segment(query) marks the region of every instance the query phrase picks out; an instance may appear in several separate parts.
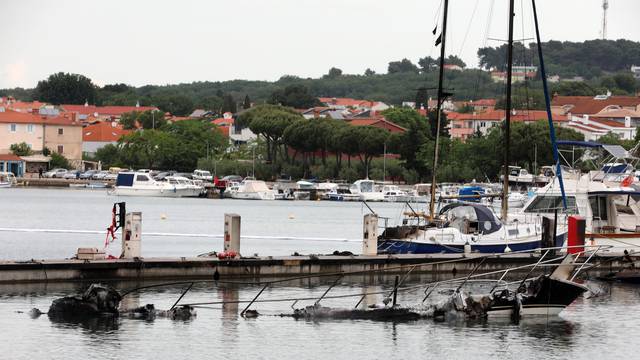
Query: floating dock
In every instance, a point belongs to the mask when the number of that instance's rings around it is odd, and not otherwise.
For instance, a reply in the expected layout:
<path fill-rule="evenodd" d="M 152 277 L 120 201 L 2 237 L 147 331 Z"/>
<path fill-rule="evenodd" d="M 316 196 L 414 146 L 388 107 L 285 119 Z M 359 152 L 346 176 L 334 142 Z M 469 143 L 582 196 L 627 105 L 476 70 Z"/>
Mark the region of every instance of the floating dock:
<path fill-rule="evenodd" d="M 221 279 L 267 277 L 289 277 L 338 273 L 349 273 L 358 272 L 374 274 L 378 272 L 387 274 L 396 273 L 405 273 L 413 267 L 412 273 L 454 274 L 471 272 L 483 256 L 479 254 L 439 254 L 437 255 L 384 255 L 366 256 L 362 255 L 346 256 L 295 256 L 246 258 L 222 260 L 213 257 L 177 258 L 151 258 L 104 260 L 37 260 L 0 262 L 0 283 L 57 282 L 71 281 L 120 280 L 189 279 L 213 278 L 217 270 Z M 534 263 L 538 261 L 540 257 L 533 254 L 506 254 L 486 258 L 478 268 L 479 273 L 516 267 Z M 628 267 L 622 258 L 593 257 L 589 264 L 602 263 L 601 271 L 613 271 Z M 513 272 L 528 272 L 530 268 L 513 270 Z"/>

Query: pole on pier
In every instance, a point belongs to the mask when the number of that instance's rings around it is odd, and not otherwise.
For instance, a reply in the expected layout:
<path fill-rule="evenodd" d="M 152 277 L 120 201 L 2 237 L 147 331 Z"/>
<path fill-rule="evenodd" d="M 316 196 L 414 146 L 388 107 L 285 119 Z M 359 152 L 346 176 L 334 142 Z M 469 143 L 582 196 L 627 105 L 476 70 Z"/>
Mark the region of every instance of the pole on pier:
<path fill-rule="evenodd" d="M 141 257 L 141 234 L 142 212 L 132 212 L 126 214 L 124 226 L 122 232 L 122 249 L 121 258 L 130 259 Z"/>
<path fill-rule="evenodd" d="M 378 214 L 367 214 L 364 216 L 363 235 L 363 246 L 362 255 L 377 255 L 378 221 Z"/>
<path fill-rule="evenodd" d="M 241 223 L 241 219 L 240 215 L 236 214 L 224 214 L 224 251 L 228 252 L 232 251 L 240 255 L 240 239 Z"/>

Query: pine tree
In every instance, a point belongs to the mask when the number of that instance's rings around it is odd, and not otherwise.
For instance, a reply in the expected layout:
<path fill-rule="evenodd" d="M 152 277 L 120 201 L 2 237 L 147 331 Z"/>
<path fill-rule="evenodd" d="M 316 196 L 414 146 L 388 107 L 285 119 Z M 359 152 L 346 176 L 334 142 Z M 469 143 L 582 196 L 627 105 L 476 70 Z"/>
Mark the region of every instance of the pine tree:
<path fill-rule="evenodd" d="M 249 109 L 251 106 L 251 101 L 248 94 L 245 97 L 243 104 L 243 109 Z"/>

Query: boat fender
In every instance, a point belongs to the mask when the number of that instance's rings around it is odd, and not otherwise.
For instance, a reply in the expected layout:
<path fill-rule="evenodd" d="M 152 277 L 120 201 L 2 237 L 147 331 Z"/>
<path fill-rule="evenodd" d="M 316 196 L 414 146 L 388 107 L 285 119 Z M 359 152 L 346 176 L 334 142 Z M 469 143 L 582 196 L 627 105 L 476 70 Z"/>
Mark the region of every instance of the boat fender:
<path fill-rule="evenodd" d="M 514 307 L 512 313 L 512 319 L 514 322 L 518 322 L 520 320 L 522 311 L 522 295 L 519 293 L 517 293 L 514 298 Z"/>

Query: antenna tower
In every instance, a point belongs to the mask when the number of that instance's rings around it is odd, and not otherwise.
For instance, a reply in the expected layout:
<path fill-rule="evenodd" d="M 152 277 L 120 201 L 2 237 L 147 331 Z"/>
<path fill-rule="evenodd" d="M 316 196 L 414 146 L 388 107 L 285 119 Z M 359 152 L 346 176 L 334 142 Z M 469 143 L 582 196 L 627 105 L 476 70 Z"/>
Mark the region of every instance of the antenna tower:
<path fill-rule="evenodd" d="M 603 0 L 602 7 L 603 11 L 602 24 L 602 39 L 604 40 L 606 39 L 607 25 L 607 10 L 609 6 L 608 1 L 609 0 Z"/>

